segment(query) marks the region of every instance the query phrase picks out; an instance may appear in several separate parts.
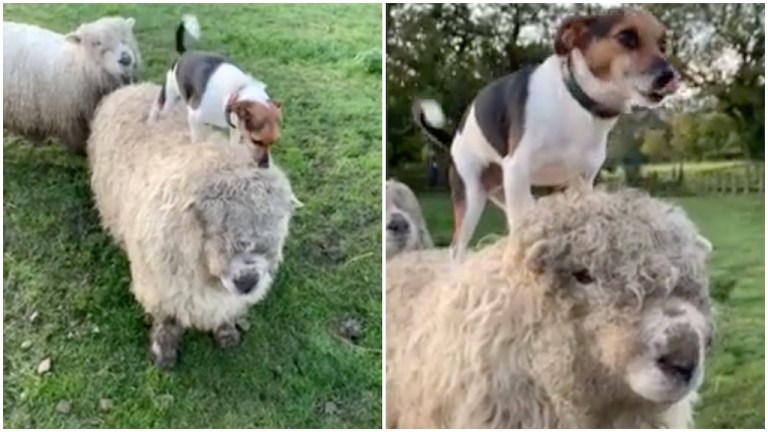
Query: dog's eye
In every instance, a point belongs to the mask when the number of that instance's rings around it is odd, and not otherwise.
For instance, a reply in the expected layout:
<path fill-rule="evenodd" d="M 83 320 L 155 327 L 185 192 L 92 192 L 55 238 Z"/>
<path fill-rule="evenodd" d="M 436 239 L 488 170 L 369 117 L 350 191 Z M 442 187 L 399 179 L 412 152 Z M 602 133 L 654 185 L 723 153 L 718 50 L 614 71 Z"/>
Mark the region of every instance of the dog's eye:
<path fill-rule="evenodd" d="M 616 37 L 619 42 L 626 48 L 632 50 L 639 48 L 639 37 L 636 31 L 632 29 L 627 29 L 618 33 Z"/>
<path fill-rule="evenodd" d="M 261 140 L 253 140 L 252 143 L 255 145 L 264 147 L 264 142 Z"/>
<path fill-rule="evenodd" d="M 580 269 L 571 273 L 576 281 L 582 284 L 589 284 L 594 282 L 594 279 L 587 269 Z"/>
<path fill-rule="evenodd" d="M 666 53 L 667 47 L 667 42 L 666 38 L 659 39 L 658 46 L 661 53 Z"/>

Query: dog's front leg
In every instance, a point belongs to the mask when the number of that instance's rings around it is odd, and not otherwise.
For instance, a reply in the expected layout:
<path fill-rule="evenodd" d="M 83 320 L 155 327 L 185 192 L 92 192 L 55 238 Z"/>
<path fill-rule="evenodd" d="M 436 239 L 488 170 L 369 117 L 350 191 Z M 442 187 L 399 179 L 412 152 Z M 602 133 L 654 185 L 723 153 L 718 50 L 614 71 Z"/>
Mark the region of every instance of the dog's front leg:
<path fill-rule="evenodd" d="M 524 158 L 520 152 L 514 152 L 513 154 L 504 158 L 502 164 L 503 181 L 506 209 L 506 213 L 509 231 L 511 232 L 520 215 L 534 203 L 534 199 L 531 193 L 531 189 L 529 163 Z"/>

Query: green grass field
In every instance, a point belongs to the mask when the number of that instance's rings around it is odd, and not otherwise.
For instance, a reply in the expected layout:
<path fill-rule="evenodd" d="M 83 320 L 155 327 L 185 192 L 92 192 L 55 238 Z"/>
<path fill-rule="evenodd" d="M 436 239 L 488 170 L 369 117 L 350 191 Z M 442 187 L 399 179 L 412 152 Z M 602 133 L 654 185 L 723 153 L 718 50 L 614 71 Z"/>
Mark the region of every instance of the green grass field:
<path fill-rule="evenodd" d="M 713 243 L 715 252 L 712 259 L 712 281 L 731 280 L 736 283 L 725 304 L 719 304 L 718 333 L 716 347 L 708 362 L 701 403 L 697 407 L 696 424 L 697 428 L 764 428 L 765 377 L 764 372 L 764 294 L 764 200 L 762 196 L 751 195 L 732 197 L 727 196 L 686 198 L 674 200 L 684 207 L 706 237 Z M 446 246 L 451 242 L 452 216 L 449 197 L 444 194 L 422 194 L 420 199 L 424 213 L 436 244 Z M 489 203 L 475 235 L 475 242 L 482 242 L 505 232 L 504 214 Z"/>
<path fill-rule="evenodd" d="M 285 252 L 286 260 L 268 297 L 248 314 L 250 326 L 241 346 L 230 352 L 219 351 L 207 334 L 187 333 L 177 370 L 161 374 L 149 363 L 147 327 L 141 309 L 130 294 L 127 258 L 101 230 L 90 196 L 86 160 L 66 153 L 60 144 L 33 148 L 21 139 L 4 137 L 4 209 L 3 300 L 4 304 L 3 389 L 4 426 L 14 428 L 232 428 L 271 427 L 379 428 L 381 424 L 382 361 L 381 342 L 381 5 L 140 5 L 114 4 L 110 5 L 4 5 L 5 19 L 32 23 L 63 32 L 74 30 L 80 23 L 113 14 L 136 17 L 135 30 L 144 61 L 144 78 L 158 83 L 174 56 L 174 30 L 183 12 L 197 14 L 204 36 L 195 46 L 224 53 L 269 85 L 271 95 L 284 101 L 284 136 L 272 152 L 288 174 L 298 197 L 307 205 L 295 215 Z M 359 339 L 351 340 L 340 334 L 341 323 L 357 322 L 363 327 Z M 39 375 L 37 367 L 45 357 L 51 359 L 50 371 Z"/>

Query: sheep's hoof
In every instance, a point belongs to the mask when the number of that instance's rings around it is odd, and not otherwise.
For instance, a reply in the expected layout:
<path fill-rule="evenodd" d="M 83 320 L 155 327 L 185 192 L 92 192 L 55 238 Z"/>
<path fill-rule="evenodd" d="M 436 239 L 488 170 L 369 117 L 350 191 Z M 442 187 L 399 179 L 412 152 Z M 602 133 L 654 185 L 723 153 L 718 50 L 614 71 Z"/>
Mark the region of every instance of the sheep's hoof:
<path fill-rule="evenodd" d="M 178 359 L 178 350 L 174 348 L 169 349 L 169 348 L 160 346 L 154 341 L 151 348 L 152 363 L 159 369 L 168 370 L 172 369 L 176 366 Z"/>
<path fill-rule="evenodd" d="M 178 350 L 183 330 L 181 326 L 172 318 L 168 318 L 161 320 L 155 320 L 152 326 L 150 351 L 153 363 L 157 367 L 161 369 L 170 369 L 174 367 L 178 360 Z"/>
<path fill-rule="evenodd" d="M 223 324 L 216 329 L 213 333 L 213 337 L 220 348 L 225 349 L 231 349 L 239 345 L 241 341 L 241 336 L 234 324 Z"/>

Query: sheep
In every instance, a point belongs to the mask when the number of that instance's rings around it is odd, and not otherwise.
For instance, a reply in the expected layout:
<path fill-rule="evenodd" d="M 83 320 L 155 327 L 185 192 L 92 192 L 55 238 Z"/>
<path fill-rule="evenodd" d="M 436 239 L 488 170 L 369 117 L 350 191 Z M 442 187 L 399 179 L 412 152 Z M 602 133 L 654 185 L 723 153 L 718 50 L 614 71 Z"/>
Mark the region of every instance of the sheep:
<path fill-rule="evenodd" d="M 150 337 L 150 352 L 157 368 L 171 368 L 176 364 L 182 332 L 188 328 L 213 332 L 214 339 L 222 349 L 239 345 L 240 337 L 235 322 L 251 306 L 265 297 L 282 260 L 282 252 L 293 210 L 291 186 L 285 174 L 274 163 L 268 168 L 258 168 L 244 146 L 229 145 L 225 137 L 215 133 L 202 142 L 190 145 L 184 116 L 179 110 L 150 126 L 146 122 L 146 108 L 161 89 L 157 84 L 143 83 L 124 87 L 105 97 L 95 114 L 87 149 L 94 199 L 103 227 L 125 251 L 130 261 L 131 291 L 153 321 Z"/>
<path fill-rule="evenodd" d="M 415 195 L 408 186 L 394 179 L 389 179 L 386 183 L 386 255 L 388 259 L 403 251 L 430 248 L 434 246 L 425 221 L 419 203 Z"/>
<path fill-rule="evenodd" d="M 63 35 L 34 25 L 3 21 L 3 116 L 4 128 L 35 140 L 41 140 L 47 137 L 60 138 L 70 151 L 80 154 L 84 152 L 89 131 L 89 123 L 98 103 L 104 95 L 136 78 L 141 60 L 133 29 L 135 22 L 134 18 L 106 17 L 93 22 L 80 25 L 76 31 Z"/>
<path fill-rule="evenodd" d="M 386 263 L 387 330 L 387 426 L 406 428 L 683 428 L 692 426 L 692 407 L 703 378 L 704 360 L 715 324 L 708 290 L 707 261 L 711 247 L 680 208 L 635 191 L 611 193 L 574 188 L 540 199 L 507 236 L 470 254 L 464 264 L 452 267 L 447 250 L 428 250 L 403 253 Z"/>

